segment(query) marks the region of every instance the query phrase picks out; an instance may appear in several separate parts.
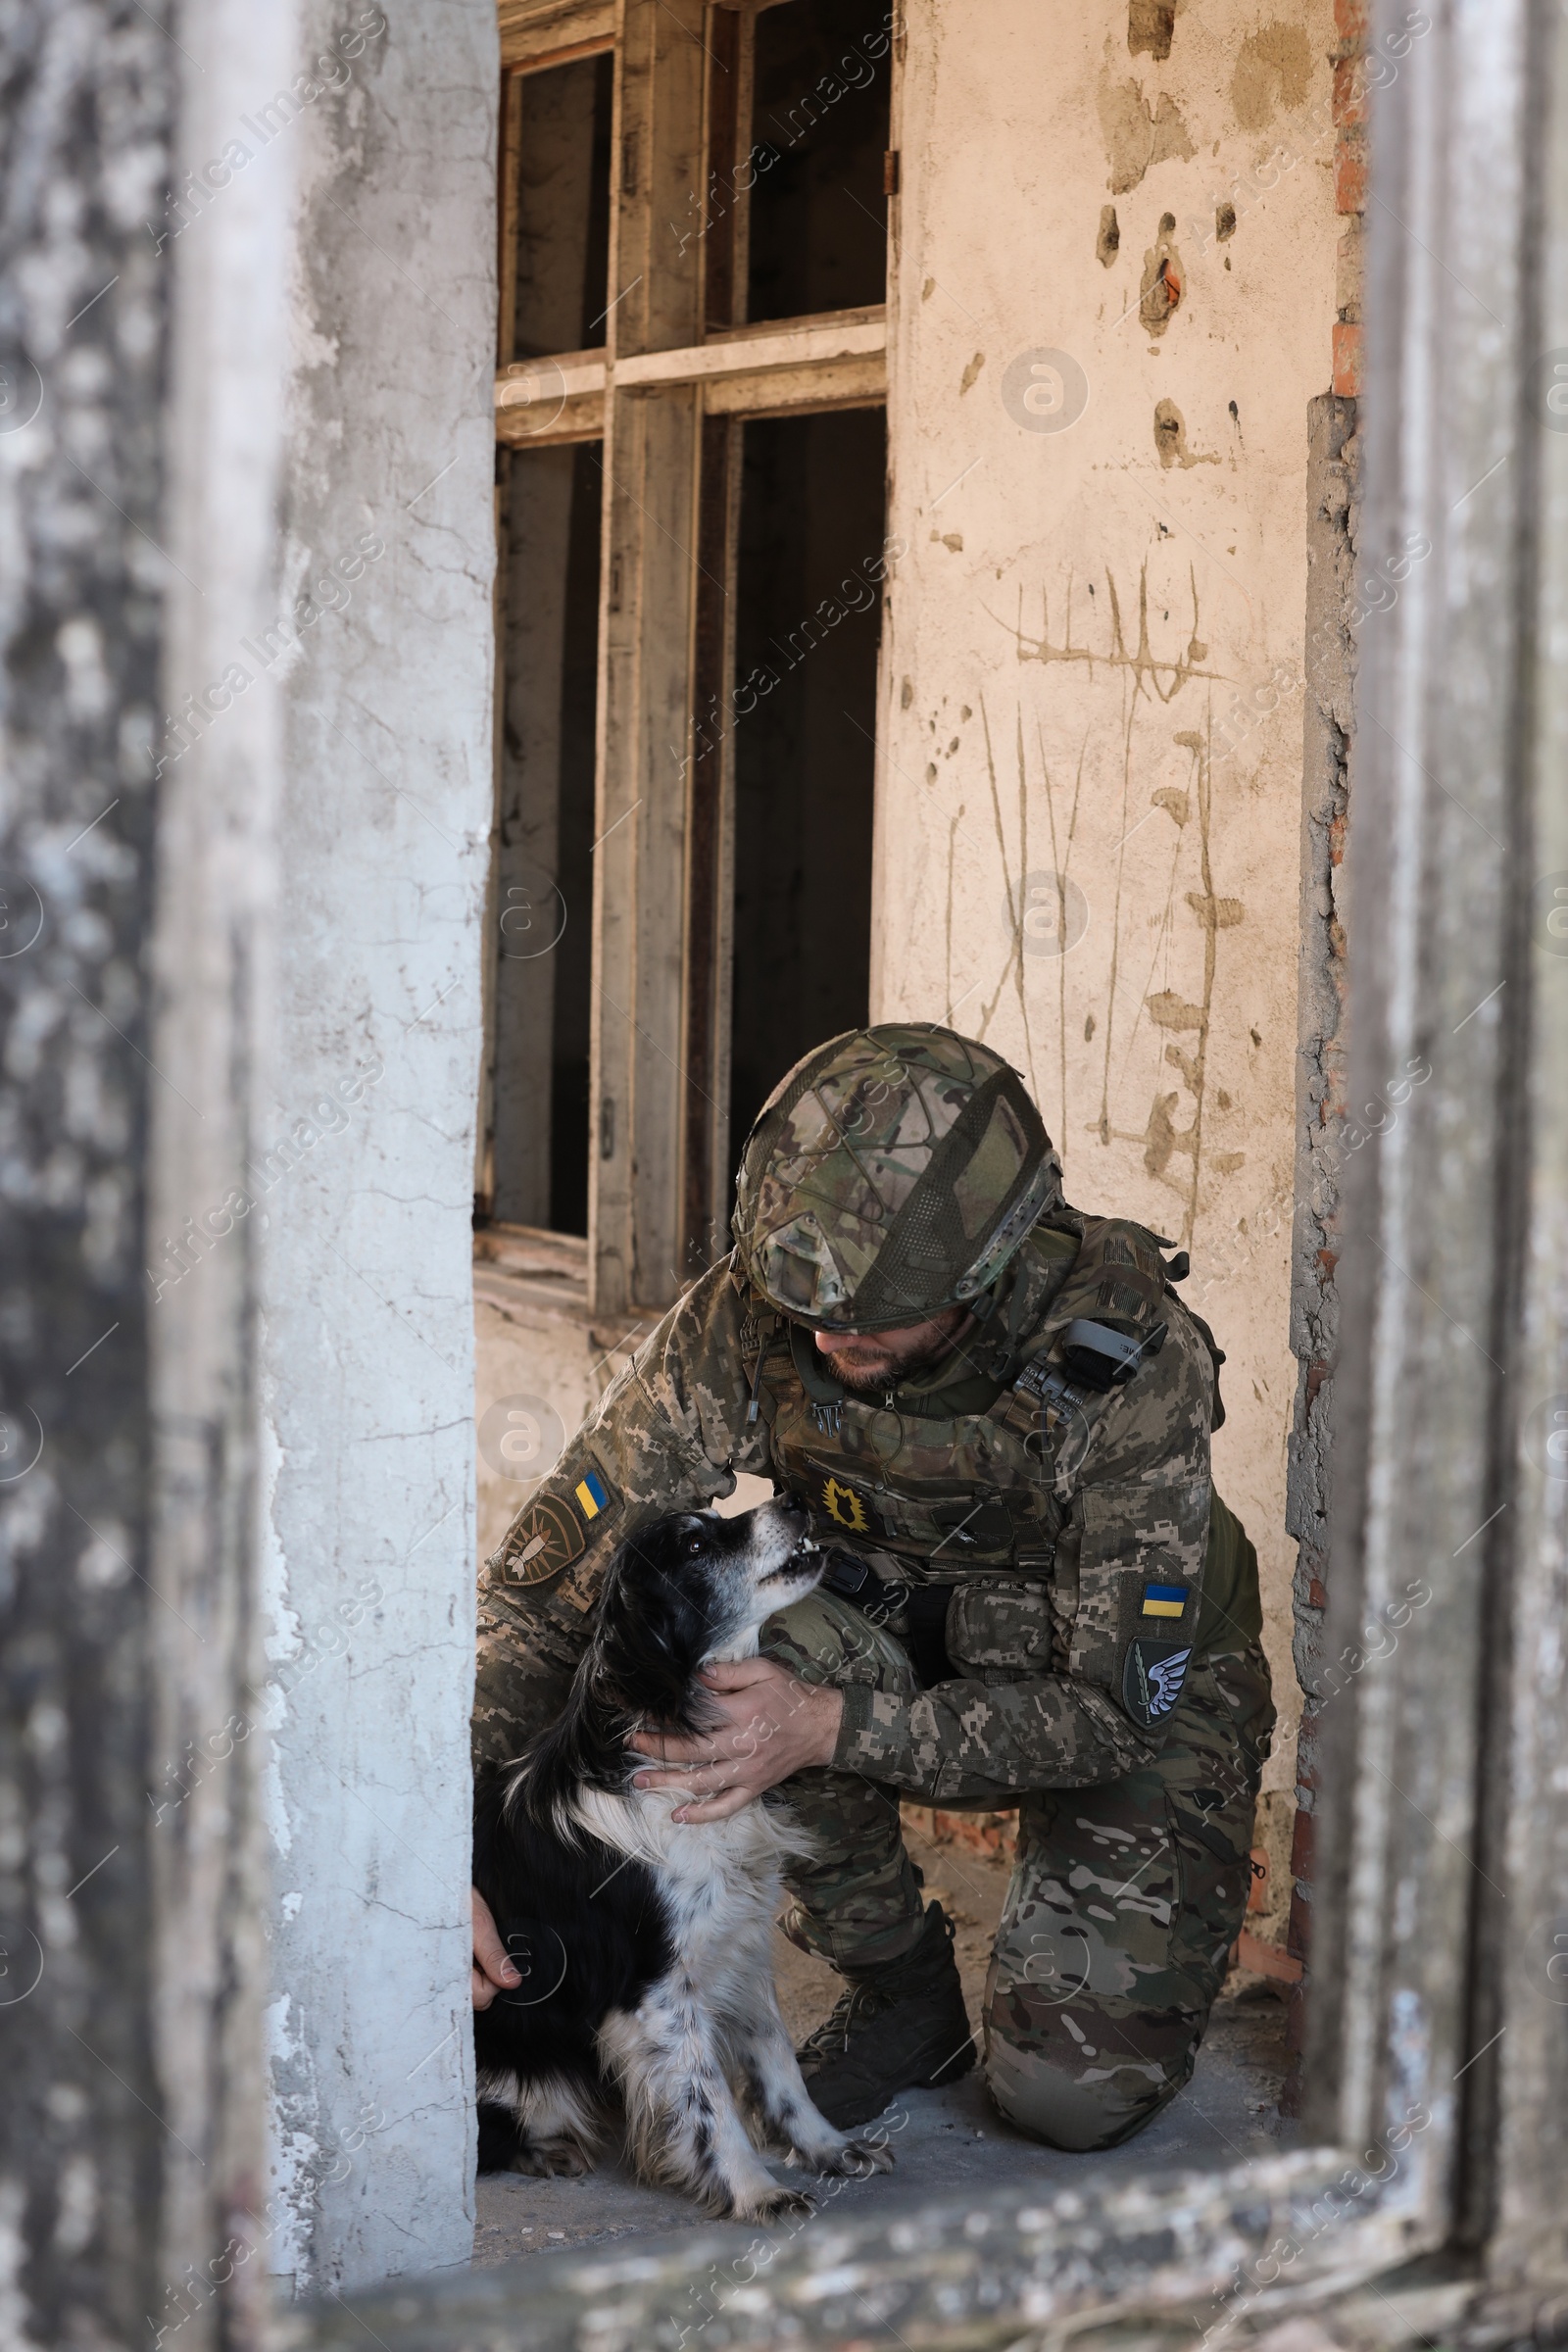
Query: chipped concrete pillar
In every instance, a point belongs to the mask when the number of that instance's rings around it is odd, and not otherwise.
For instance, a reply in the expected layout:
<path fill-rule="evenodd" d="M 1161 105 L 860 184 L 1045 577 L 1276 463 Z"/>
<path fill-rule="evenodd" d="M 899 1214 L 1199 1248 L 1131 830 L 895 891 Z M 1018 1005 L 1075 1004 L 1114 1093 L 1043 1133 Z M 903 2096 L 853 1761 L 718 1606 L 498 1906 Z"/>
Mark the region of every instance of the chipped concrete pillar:
<path fill-rule="evenodd" d="M 141 2342 L 174 2325 L 192 2349 L 259 2340 L 264 2153 L 258 2026 L 261 1938 L 252 1680 L 256 1227 L 236 1206 L 257 1102 L 268 1017 L 269 856 L 277 783 L 275 711 L 220 686 L 227 647 L 270 606 L 287 213 L 260 178 L 221 162 L 232 116 L 286 70 L 292 12 L 213 0 L 170 39 L 153 15 L 83 3 L 9 13 L 0 280 L 0 723 L 5 780 L 0 984 L 5 1017 L 0 1467 L 4 1679 L 0 1723 L 0 2031 L 7 2093 L 0 2122 L 0 2336 L 10 2348 Z M 185 758 L 164 758 L 168 710 L 184 713 Z"/>
<path fill-rule="evenodd" d="M 0 1484 L 9 1609 L 0 1753 L 0 2010 L 10 2091 L 0 2132 L 0 2334 L 8 2344 L 254 2341 L 268 2267 L 328 2285 L 465 2260 L 472 2119 L 466 2008 L 472 1525 L 469 1192 L 478 1052 L 479 911 L 490 799 L 495 14 L 485 0 L 305 13 L 214 0 L 169 37 L 150 17 L 85 5 L 13 14 L 0 317 L 0 498 L 10 561 L 0 619 L 0 696 L 7 786 L 0 981 L 8 1014 Z M 276 2136 L 267 2180 L 261 2021 L 270 1959 Z M 276 1899 L 266 1952 L 264 1800 Z"/>
<path fill-rule="evenodd" d="M 1563 791 L 1568 624 L 1568 353 L 1550 341 L 1568 308 L 1568 45 L 1559 12 L 1495 0 L 1485 10 L 1374 21 L 1371 57 L 1389 67 L 1377 98 L 1367 236 L 1365 515 L 1356 573 L 1361 623 L 1349 939 L 1350 1111 L 1380 1099 L 1397 1111 L 1343 1167 L 1328 1651 L 1341 1678 L 1323 1717 L 1308 2123 L 1355 2148 L 1403 2120 L 1412 2136 L 1396 2194 L 1420 2241 L 1473 2247 L 1500 2303 L 1476 2338 L 1519 2340 L 1558 2326 L 1568 2264 L 1568 1787 L 1560 1770 L 1568 1537 L 1568 811 Z"/>
<path fill-rule="evenodd" d="M 275 1691 L 270 1821 L 275 1843 L 270 2046 L 277 2120 L 275 2265 L 298 2284 L 341 2285 L 467 2260 L 471 2239 L 472 2101 L 466 1945 L 474 1551 L 470 1202 L 480 1032 L 479 937 L 492 795 L 492 431 L 497 28 L 491 0 L 395 0 L 350 12 L 312 0 L 296 65 L 321 87 L 280 135 L 296 142 L 301 186 L 278 638 L 253 641 L 283 712 L 286 746 L 277 942 L 279 1035 L 266 1152 L 255 1167 L 272 1264 L 264 1330 L 268 1645 Z"/>

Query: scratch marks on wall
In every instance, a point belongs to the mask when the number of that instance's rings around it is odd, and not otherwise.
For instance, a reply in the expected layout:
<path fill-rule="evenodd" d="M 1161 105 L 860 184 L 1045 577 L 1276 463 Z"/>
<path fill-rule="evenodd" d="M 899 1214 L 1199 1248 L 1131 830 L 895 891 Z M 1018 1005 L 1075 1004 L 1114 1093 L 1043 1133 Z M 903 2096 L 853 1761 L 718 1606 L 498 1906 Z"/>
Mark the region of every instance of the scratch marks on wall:
<path fill-rule="evenodd" d="M 1220 899 L 1213 886 L 1213 744 L 1207 729 L 1183 729 L 1174 739 L 1193 756 L 1201 888 L 1184 895 L 1203 934 L 1203 997 L 1200 1004 L 1186 1004 L 1168 989 L 1150 1001 L 1150 1018 L 1179 1034 L 1192 1030 L 1192 1053 L 1169 1036 L 1163 1057 L 1192 1097 L 1192 1123 L 1179 1130 L 1171 1118 L 1181 1091 L 1153 1099 L 1145 1152 L 1145 1169 L 1183 1199 L 1183 1242 L 1191 1242 L 1199 1208 L 1199 1183 L 1203 1173 L 1203 1101 L 1208 1085 L 1208 1039 L 1218 957 L 1218 935 L 1243 921 L 1246 909 L 1239 899 Z M 1217 1173 L 1229 1176 L 1246 1163 L 1246 1152 L 1224 1152 Z M 1176 1152 L 1187 1153 L 1187 1175 L 1179 1180 L 1167 1169 Z"/>
<path fill-rule="evenodd" d="M 995 835 L 1004 883 L 1008 922 L 1009 952 L 992 998 L 984 1006 L 975 1034 L 983 1040 L 1009 978 L 1014 984 L 1025 1042 L 1025 1065 L 1032 1092 L 1037 1092 L 1033 1047 L 1023 970 L 1024 878 L 1028 872 L 1028 788 L 1024 762 L 1021 710 L 1017 721 L 1017 867 L 1009 861 L 987 708 L 982 695 L 979 704 Z"/>
<path fill-rule="evenodd" d="M 1146 1175 L 1181 1201 L 1180 1238 L 1187 1245 L 1216 1179 L 1236 1173 L 1246 1154 L 1213 1150 L 1215 992 L 1223 975 L 1221 935 L 1246 921 L 1244 902 L 1216 881 L 1215 816 L 1208 655 L 1196 574 L 1189 565 L 1178 611 L 1170 587 L 1150 578 L 1165 551 L 1142 561 L 1134 598 L 1110 571 L 1094 583 L 1066 583 L 1055 617 L 1043 592 L 1037 632 L 1019 616 L 1006 630 L 1022 669 L 1037 663 L 1061 684 L 1031 719 L 1024 695 L 1014 718 L 1015 794 L 1002 791 L 991 709 L 980 703 L 992 821 L 1009 934 L 1001 965 L 988 977 L 973 1025 L 982 1036 L 1007 998 L 1015 1000 L 1031 1085 L 1037 1085 L 1036 1053 L 1043 1054 L 1053 1130 L 1064 1148 L 1076 1132 L 1101 1145 L 1136 1144 Z M 1066 905 L 1069 876 L 1092 909 L 1085 953 L 1072 940 L 1051 964 L 1025 939 L 1026 895 L 1040 886 L 1031 858 Z M 1157 722 L 1183 693 L 1200 706 L 1185 728 Z M 1084 685 L 1068 692 L 1060 665 L 1077 668 Z M 1217 1112 L 1230 1110 L 1232 1096 L 1219 1092 Z M 952 898 L 947 967 L 952 988 Z"/>
<path fill-rule="evenodd" d="M 1100 1139 L 1142 1143 L 1145 1172 L 1180 1199 L 1183 1214 L 1178 1238 L 1184 1246 L 1191 1245 L 1201 1200 L 1200 1188 L 1205 1166 L 1203 1126 L 1217 964 L 1217 933 L 1245 920 L 1243 902 L 1214 893 L 1212 862 L 1212 750 L 1206 718 L 1204 729 L 1177 731 L 1172 743 L 1189 754 L 1193 765 L 1192 792 L 1163 788 L 1154 800 L 1176 823 L 1178 844 L 1196 812 L 1200 889 L 1185 891 L 1183 899 L 1202 932 L 1202 982 L 1198 1002 L 1170 986 L 1155 991 L 1146 985 L 1124 1054 L 1118 1094 L 1125 1094 L 1132 1051 L 1145 1010 L 1153 1028 L 1163 1034 L 1162 1065 L 1176 1072 L 1182 1084 L 1169 1091 L 1155 1087 L 1142 1132 L 1109 1128 L 1102 1108 Z M 1173 945 L 1175 861 L 1160 921 L 1152 969 Z M 1210 1153 L 1205 1164 L 1213 1174 L 1230 1175 L 1245 1165 L 1245 1152 Z M 1183 1089 L 1192 1097 L 1187 1126 L 1176 1124 Z M 1108 1050 L 1104 1061 L 1102 1103 L 1108 1103 L 1111 1091 Z M 1179 1173 L 1173 1163 L 1184 1157 L 1188 1165 Z M 1222 1108 L 1231 1099 L 1221 1093 Z"/>
<path fill-rule="evenodd" d="M 1049 595 L 1041 593 L 1041 635 L 1033 638 L 1023 626 L 1023 595 L 1020 589 L 1018 624 L 1000 623 L 1014 637 L 1019 662 L 1074 662 L 1131 671 L 1134 692 L 1151 691 L 1161 703 L 1169 703 L 1191 678 L 1200 677 L 1224 682 L 1223 673 L 1204 667 L 1210 650 L 1199 633 L 1199 601 L 1195 571 L 1189 569 L 1193 623 L 1186 649 L 1176 657 L 1156 656 L 1151 640 L 1149 568 L 1147 561 L 1140 566 L 1137 644 L 1128 648 L 1120 601 L 1114 577 L 1107 572 L 1105 585 L 1110 620 L 1110 649 L 1103 654 L 1073 643 L 1073 581 L 1070 573 L 1066 592 L 1065 640 L 1060 646 L 1052 643 Z"/>
<path fill-rule="evenodd" d="M 1064 906 L 1076 835 L 1089 733 L 1087 727 L 1079 746 L 1071 802 L 1064 828 L 1058 829 L 1054 785 L 1042 732 L 1037 729 L 1042 774 L 1045 786 L 1052 852 L 1052 869 L 1057 877 Z M 1058 997 L 1057 1015 L 1059 1112 L 1055 1135 L 1063 1140 L 1069 1131 L 1068 1110 L 1067 1004 L 1068 962 L 1065 953 L 1055 958 Z"/>

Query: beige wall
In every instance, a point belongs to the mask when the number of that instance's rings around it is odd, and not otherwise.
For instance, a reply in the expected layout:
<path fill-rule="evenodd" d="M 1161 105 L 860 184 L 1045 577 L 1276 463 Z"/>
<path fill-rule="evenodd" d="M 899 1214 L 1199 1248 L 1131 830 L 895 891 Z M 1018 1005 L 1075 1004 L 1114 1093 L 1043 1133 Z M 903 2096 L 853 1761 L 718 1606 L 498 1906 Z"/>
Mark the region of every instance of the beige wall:
<path fill-rule="evenodd" d="M 1296 1373 L 1288 1346 L 1290 1210 L 1294 1145 L 1308 398 L 1327 387 L 1336 252 L 1327 0 L 1278 16 L 1229 0 L 1177 9 L 1168 58 L 1129 42 L 1164 12 L 1126 0 L 907 0 L 890 370 L 891 529 L 903 543 L 884 635 L 873 1001 L 876 1015 L 944 1018 L 1006 1051 L 1030 1076 L 1079 1205 L 1140 1217 L 1192 1250 L 1190 1298 L 1229 1353 L 1216 1479 L 1254 1536 L 1263 1564 L 1269 1645 L 1288 1727 L 1296 1722 L 1283 1486 Z M 1268 1785 L 1291 1785 L 1290 1740 L 1281 1740 Z"/>
<path fill-rule="evenodd" d="M 1168 57 L 1156 56 L 1162 13 L 1123 0 L 906 0 L 890 346 L 891 530 L 904 545 L 889 590 L 883 662 L 873 1011 L 949 1020 L 1001 1046 L 1029 1075 L 1080 1205 L 1141 1217 L 1193 1251 L 1189 1297 L 1229 1353 L 1216 1476 L 1259 1544 L 1271 1657 L 1288 1732 L 1296 1719 L 1283 1485 L 1297 1372 L 1288 1346 L 1301 801 L 1307 402 L 1326 388 L 1336 294 L 1329 0 L 1278 17 L 1226 0 L 1177 7 Z M 478 1279 L 479 1540 L 487 1551 L 529 1486 L 498 1454 L 497 1400 L 544 1403 L 568 1435 L 636 1334 L 588 1330 L 581 1247 L 501 1250 Z M 1280 1740 L 1267 1785 L 1290 1788 L 1293 1741 Z"/>

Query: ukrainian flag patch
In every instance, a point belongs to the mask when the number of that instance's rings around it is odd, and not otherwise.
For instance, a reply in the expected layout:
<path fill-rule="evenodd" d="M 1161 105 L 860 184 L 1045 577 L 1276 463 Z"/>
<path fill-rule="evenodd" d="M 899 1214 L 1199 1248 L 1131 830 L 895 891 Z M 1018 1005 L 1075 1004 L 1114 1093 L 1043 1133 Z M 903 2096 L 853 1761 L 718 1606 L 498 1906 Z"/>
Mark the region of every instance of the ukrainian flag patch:
<path fill-rule="evenodd" d="M 586 1519 L 591 1522 L 608 1508 L 611 1498 L 607 1487 L 595 1471 L 590 1469 L 574 1489 L 574 1496 Z"/>
<path fill-rule="evenodd" d="M 1189 1596 L 1189 1588 L 1169 1585 L 1151 1584 L 1146 1588 L 1142 1611 L 1143 1617 L 1178 1618 L 1183 1615 Z"/>

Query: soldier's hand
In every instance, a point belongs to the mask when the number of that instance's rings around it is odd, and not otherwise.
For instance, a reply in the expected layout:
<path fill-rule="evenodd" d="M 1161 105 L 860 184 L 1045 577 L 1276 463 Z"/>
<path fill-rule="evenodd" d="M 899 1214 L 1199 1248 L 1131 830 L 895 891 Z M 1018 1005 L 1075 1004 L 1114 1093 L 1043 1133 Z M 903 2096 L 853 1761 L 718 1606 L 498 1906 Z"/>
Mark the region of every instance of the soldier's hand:
<path fill-rule="evenodd" d="M 497 1990 L 510 1988 L 521 1983 L 521 1976 L 503 1946 L 491 1909 L 475 1887 L 471 1892 L 472 1920 L 472 1962 L 471 1977 L 472 2006 L 477 2012 L 487 2009 L 495 1999 Z"/>
<path fill-rule="evenodd" d="M 671 1817 L 676 1823 L 723 1820 L 767 1789 L 804 1768 L 829 1764 L 836 1749 L 844 1699 L 837 1689 L 806 1683 L 772 1661 L 759 1658 L 708 1666 L 701 1677 L 722 1721 L 710 1732 L 687 1739 L 641 1731 L 629 1742 L 639 1753 L 660 1759 L 661 1768 L 635 1774 L 637 1788 L 675 1788 L 689 1793 L 689 1801 L 676 1806 Z"/>

